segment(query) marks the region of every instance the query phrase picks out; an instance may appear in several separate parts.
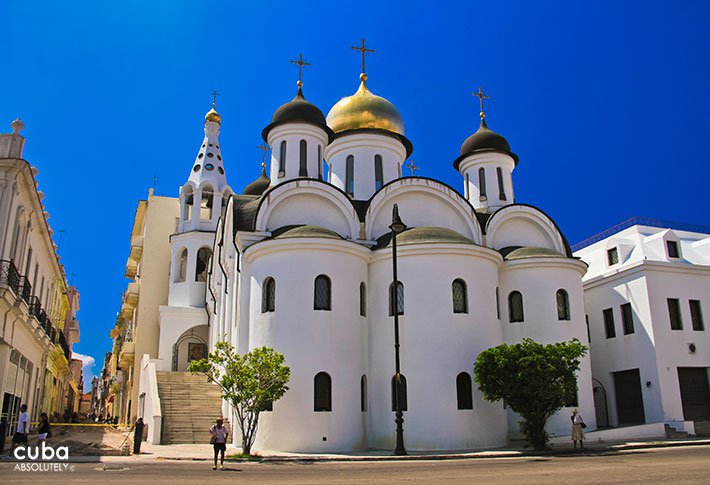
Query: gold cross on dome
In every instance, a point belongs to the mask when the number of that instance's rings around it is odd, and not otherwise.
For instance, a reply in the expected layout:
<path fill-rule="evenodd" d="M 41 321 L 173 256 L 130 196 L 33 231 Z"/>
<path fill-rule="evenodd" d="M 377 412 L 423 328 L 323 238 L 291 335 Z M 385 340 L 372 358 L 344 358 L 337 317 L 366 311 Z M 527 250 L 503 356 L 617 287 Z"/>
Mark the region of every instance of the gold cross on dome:
<path fill-rule="evenodd" d="M 299 74 L 298 78 L 299 88 L 302 83 L 302 70 L 304 66 L 311 66 L 311 63 L 305 61 L 302 54 L 303 53 L 299 53 L 299 57 L 290 61 L 293 64 L 298 65 L 298 68 Z"/>
<path fill-rule="evenodd" d="M 216 106 L 216 100 L 219 94 L 215 89 L 211 94 L 212 94 L 213 100 L 213 107 Z"/>
<path fill-rule="evenodd" d="M 485 118 L 484 108 L 484 104 L 483 100 L 486 99 L 490 99 L 490 97 L 484 94 L 481 87 L 479 85 L 478 92 L 473 92 L 472 95 L 479 98 L 480 108 L 480 114 L 481 118 Z"/>
<path fill-rule="evenodd" d="M 375 53 L 375 50 L 366 48 L 364 39 L 361 39 L 361 45 L 359 46 L 351 46 L 352 49 L 360 52 L 362 57 L 362 73 L 365 73 L 365 57 L 367 53 Z"/>
<path fill-rule="evenodd" d="M 405 167 L 410 169 L 411 173 L 411 177 L 415 175 L 415 171 L 420 169 L 420 167 L 416 166 L 413 160 L 410 159 L 409 164 L 405 165 Z"/>
<path fill-rule="evenodd" d="M 265 144 L 261 144 L 263 145 L 258 145 L 256 148 L 262 151 L 262 167 L 265 167 L 266 157 L 267 151 L 270 150 L 269 146 Z"/>

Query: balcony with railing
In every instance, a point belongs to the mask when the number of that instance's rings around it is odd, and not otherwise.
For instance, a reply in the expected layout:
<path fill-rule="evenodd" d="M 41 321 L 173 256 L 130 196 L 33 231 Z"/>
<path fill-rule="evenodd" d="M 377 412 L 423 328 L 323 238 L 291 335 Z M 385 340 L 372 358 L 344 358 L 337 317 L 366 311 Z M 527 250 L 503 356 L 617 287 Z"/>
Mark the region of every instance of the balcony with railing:
<path fill-rule="evenodd" d="M 25 303 L 29 304 L 29 300 L 32 295 L 32 287 L 27 276 L 20 276 L 19 281 L 19 285 L 18 298 L 22 299 Z"/>
<path fill-rule="evenodd" d="M 0 287 L 11 288 L 17 297 L 19 295 L 20 281 L 20 275 L 13 262 L 6 260 L 0 260 Z"/>

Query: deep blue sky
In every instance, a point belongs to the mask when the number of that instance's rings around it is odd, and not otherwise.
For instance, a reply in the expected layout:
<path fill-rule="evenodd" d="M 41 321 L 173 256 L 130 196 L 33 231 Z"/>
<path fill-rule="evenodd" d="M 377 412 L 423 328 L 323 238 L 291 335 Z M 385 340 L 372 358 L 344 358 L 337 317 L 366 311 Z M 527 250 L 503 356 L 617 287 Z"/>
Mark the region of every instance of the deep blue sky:
<path fill-rule="evenodd" d="M 313 65 L 304 71 L 305 96 L 324 111 L 357 88 L 360 60 L 349 47 L 363 37 L 378 52 L 368 58 L 369 89 L 393 102 L 401 111 L 421 175 L 440 179 L 461 190 L 462 180 L 451 166 L 464 139 L 478 127 L 478 104 L 469 94 L 480 85 L 491 97 L 486 109 L 490 128 L 506 136 L 521 160 L 514 174 L 517 201 L 537 205 L 553 217 L 573 244 L 635 214 L 709 225 L 707 184 L 710 99 L 710 1 L 667 1 L 526 2 L 478 1 L 450 2 L 267 2 L 204 1 L 44 2 L 2 0 L 0 6 L 3 29 L 0 84 L 0 130 L 8 133 L 10 122 L 19 115 L 25 123 L 25 158 L 40 169 L 38 178 L 55 232 L 65 230 L 59 254 L 81 293 L 81 341 L 74 350 L 97 358 L 96 371 L 111 343 L 108 334 L 119 309 L 132 220 L 138 199 L 145 198 L 157 172 L 157 193 L 174 196 L 187 177 L 202 138 L 203 114 L 210 108 L 210 91 L 219 90 L 218 108 L 223 117 L 221 143 L 229 184 L 238 192 L 260 172 L 259 136 L 275 109 L 295 95 L 296 68 L 287 62 L 301 52 Z"/>

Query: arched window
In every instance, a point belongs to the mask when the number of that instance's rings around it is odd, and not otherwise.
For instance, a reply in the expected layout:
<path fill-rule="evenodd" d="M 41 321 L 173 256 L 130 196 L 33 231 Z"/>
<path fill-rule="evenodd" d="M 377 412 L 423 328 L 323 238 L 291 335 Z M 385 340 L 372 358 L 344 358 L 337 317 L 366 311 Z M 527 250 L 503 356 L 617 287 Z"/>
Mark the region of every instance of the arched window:
<path fill-rule="evenodd" d="M 322 152 L 322 148 L 319 144 L 318 147 L 318 152 L 317 150 L 318 156 L 318 178 L 319 180 L 323 180 L 323 165 Z"/>
<path fill-rule="evenodd" d="M 468 313 L 467 291 L 467 287 L 465 282 L 461 279 L 457 279 L 452 282 L 452 287 L 453 309 L 454 313 Z"/>
<path fill-rule="evenodd" d="M 457 400 L 457 408 L 460 410 L 473 409 L 472 386 L 471 376 L 466 372 L 460 372 L 456 378 Z"/>
<path fill-rule="evenodd" d="M 508 298 L 509 308 L 509 322 L 524 322 L 523 302 L 522 294 L 518 291 L 514 291 L 509 294 Z"/>
<path fill-rule="evenodd" d="M 485 168 L 481 167 L 478 172 L 479 176 L 479 180 L 480 198 L 482 200 L 486 200 L 487 197 L 486 192 L 486 187 Z"/>
<path fill-rule="evenodd" d="M 300 147 L 299 170 L 299 177 L 308 177 L 307 166 L 307 144 L 306 140 L 301 139 L 300 142 Z"/>
<path fill-rule="evenodd" d="M 206 282 L 207 278 L 209 262 L 212 254 L 209 248 L 204 247 L 200 248 L 197 254 L 197 260 L 195 274 L 195 281 L 202 282 Z"/>
<path fill-rule="evenodd" d="M 499 192 L 499 199 L 503 201 L 507 200 L 504 189 L 504 187 L 502 169 L 498 166 L 496 170 L 497 172 L 497 176 Z"/>
<path fill-rule="evenodd" d="M 361 412 L 366 412 L 367 410 L 367 379 L 365 375 L 363 375 L 362 374 L 360 383 L 361 397 Z"/>
<path fill-rule="evenodd" d="M 346 192 L 351 198 L 354 194 L 354 155 L 348 155 L 346 159 Z"/>
<path fill-rule="evenodd" d="M 396 390 L 398 390 L 399 403 L 401 411 L 407 411 L 407 382 L 405 376 L 400 373 L 399 376 L 399 381 L 398 385 L 396 389 L 395 386 L 397 382 L 397 375 L 394 375 L 391 380 L 391 395 L 392 411 L 396 411 Z"/>
<path fill-rule="evenodd" d="M 262 313 L 271 312 L 275 312 L 275 281 L 272 277 L 268 277 L 264 282 L 262 288 Z"/>
<path fill-rule="evenodd" d="M 367 311 L 366 304 L 366 286 L 364 282 L 361 282 L 359 289 L 360 297 L 360 315 L 364 317 L 365 316 Z"/>
<path fill-rule="evenodd" d="M 316 277 L 314 285 L 314 310 L 331 310 L 331 281 L 326 275 L 320 275 Z"/>
<path fill-rule="evenodd" d="M 319 372 L 314 379 L 314 412 L 332 412 L 332 388 L 331 377 L 326 372 Z"/>
<path fill-rule="evenodd" d="M 175 282 L 183 282 L 186 280 L 187 268 L 188 253 L 187 249 L 183 249 L 180 254 Z"/>
<path fill-rule="evenodd" d="M 374 158 L 375 180 L 375 190 L 379 190 L 383 184 L 383 177 L 382 156 L 378 154 Z"/>
<path fill-rule="evenodd" d="M 212 187 L 206 185 L 202 190 L 201 202 L 200 209 L 200 220 L 211 220 L 212 218 L 213 198 L 214 196 Z"/>
<path fill-rule="evenodd" d="M 278 177 L 284 177 L 285 175 L 286 161 L 287 143 L 285 140 L 280 143 L 279 158 L 279 166 Z"/>
<path fill-rule="evenodd" d="M 193 194 L 192 187 L 188 186 L 184 192 L 183 199 L 182 216 L 182 220 L 186 221 L 190 220 L 192 212 L 193 200 Z"/>
<path fill-rule="evenodd" d="M 404 287 L 402 282 L 398 280 L 397 284 L 396 299 L 396 306 L 398 315 L 404 315 Z M 395 308 L 394 304 L 395 300 L 394 282 L 390 284 L 389 291 L 389 317 L 394 315 Z"/>
<path fill-rule="evenodd" d="M 570 320 L 570 315 L 569 300 L 568 293 L 563 289 L 559 289 L 556 294 L 557 312 L 558 316 L 558 320 Z"/>
<path fill-rule="evenodd" d="M 467 172 L 465 176 L 465 185 L 464 190 L 465 194 L 465 198 L 468 200 L 470 196 L 469 193 L 469 173 Z"/>
<path fill-rule="evenodd" d="M 498 319 L 500 319 L 500 306 L 499 289 L 500 288 L 496 287 L 495 295 L 496 303 L 496 314 Z"/>

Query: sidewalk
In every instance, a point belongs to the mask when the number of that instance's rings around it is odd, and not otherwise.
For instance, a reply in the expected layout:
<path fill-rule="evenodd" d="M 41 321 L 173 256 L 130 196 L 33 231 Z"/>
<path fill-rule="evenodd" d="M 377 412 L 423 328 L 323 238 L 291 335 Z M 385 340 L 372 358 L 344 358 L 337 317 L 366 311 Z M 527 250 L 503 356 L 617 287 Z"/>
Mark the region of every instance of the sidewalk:
<path fill-rule="evenodd" d="M 348 453 L 296 453 L 263 451 L 259 453 L 263 462 L 365 461 L 469 459 L 482 458 L 507 458 L 527 456 L 551 456 L 560 455 L 610 453 L 638 449 L 666 447 L 710 445 L 710 439 L 704 438 L 673 439 L 634 441 L 596 442 L 588 445 L 584 452 L 575 451 L 572 444 L 556 444 L 549 450 L 538 452 L 524 447 L 522 442 L 509 445 L 505 447 L 488 450 L 462 451 L 415 451 L 406 456 L 393 456 L 391 450 L 367 450 Z M 166 460 L 208 461 L 213 458 L 212 444 L 193 444 L 153 445 L 144 441 L 140 454 L 129 457 L 110 457 L 116 459 L 145 461 Z M 228 445 L 225 456 L 241 453 L 240 448 Z"/>

